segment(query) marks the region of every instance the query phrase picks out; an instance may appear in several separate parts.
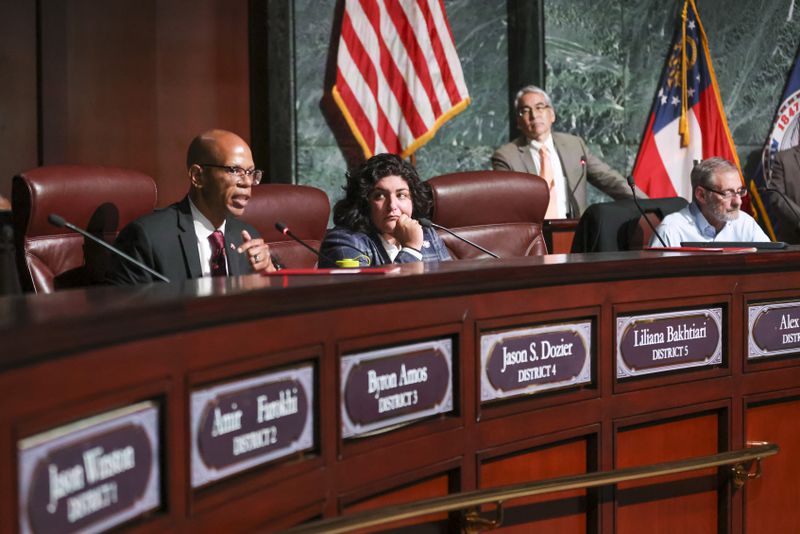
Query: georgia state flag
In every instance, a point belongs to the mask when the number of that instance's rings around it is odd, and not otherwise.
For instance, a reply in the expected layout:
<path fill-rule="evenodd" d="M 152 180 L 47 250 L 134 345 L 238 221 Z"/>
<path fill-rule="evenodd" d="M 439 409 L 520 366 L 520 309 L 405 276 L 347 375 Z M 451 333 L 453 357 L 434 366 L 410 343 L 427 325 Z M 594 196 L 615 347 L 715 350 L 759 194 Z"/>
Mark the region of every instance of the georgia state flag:
<path fill-rule="evenodd" d="M 695 161 L 717 156 L 727 159 L 740 168 L 735 146 L 729 131 L 712 64 L 705 33 L 699 19 L 694 0 L 685 0 L 667 63 L 663 72 L 633 172 L 636 184 L 651 198 L 682 196 L 691 202 L 692 196 L 690 174 Z"/>

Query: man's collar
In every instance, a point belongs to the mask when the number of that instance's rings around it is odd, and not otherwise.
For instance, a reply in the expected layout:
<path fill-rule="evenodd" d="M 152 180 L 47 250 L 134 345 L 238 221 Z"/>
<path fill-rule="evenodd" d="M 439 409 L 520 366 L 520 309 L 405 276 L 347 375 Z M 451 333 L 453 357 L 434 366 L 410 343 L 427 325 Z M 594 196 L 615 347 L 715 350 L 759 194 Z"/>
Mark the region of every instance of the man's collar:
<path fill-rule="evenodd" d="M 529 146 L 538 151 L 542 146 L 546 146 L 549 148 L 554 148 L 553 138 L 551 132 L 543 141 L 539 141 L 535 139 L 529 139 L 528 142 Z"/>
<path fill-rule="evenodd" d="M 195 223 L 196 231 L 198 225 L 205 231 L 210 234 L 219 229 L 224 235 L 226 221 L 223 221 L 219 228 L 216 228 L 210 220 L 199 210 L 190 197 L 188 197 L 190 209 L 192 214 L 192 217 Z"/>
<path fill-rule="evenodd" d="M 698 229 L 703 235 L 707 235 L 711 237 L 714 237 L 723 230 L 718 231 L 706 218 L 702 212 L 699 206 L 694 199 L 689 205 L 689 210 L 693 218 Z M 727 225 L 726 221 L 725 225 Z"/>

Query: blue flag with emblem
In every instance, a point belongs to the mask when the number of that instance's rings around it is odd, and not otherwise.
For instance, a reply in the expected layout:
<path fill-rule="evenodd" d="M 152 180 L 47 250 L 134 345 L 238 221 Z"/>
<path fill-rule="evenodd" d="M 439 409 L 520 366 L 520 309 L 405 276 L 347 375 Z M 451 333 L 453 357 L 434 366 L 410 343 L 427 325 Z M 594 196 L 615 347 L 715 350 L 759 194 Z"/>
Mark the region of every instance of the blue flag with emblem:
<path fill-rule="evenodd" d="M 780 203 L 785 202 L 779 195 L 769 194 L 770 180 L 776 153 L 780 151 L 792 148 L 800 144 L 800 49 L 799 47 L 774 119 L 772 128 L 763 149 L 761 161 L 749 181 L 748 186 L 754 200 L 754 215 L 765 229 L 772 239 L 776 238 L 776 226 L 780 226 Z M 793 223 L 797 223 L 795 215 L 791 211 L 786 215 Z M 767 193 L 761 195 L 766 189 Z"/>

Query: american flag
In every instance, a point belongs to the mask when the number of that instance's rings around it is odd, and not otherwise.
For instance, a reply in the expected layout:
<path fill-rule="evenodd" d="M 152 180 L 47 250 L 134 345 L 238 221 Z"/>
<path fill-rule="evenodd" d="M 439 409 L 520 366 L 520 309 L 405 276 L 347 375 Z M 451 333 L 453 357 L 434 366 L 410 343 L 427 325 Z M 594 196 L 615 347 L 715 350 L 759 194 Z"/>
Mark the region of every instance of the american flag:
<path fill-rule="evenodd" d="M 407 157 L 432 138 L 441 125 L 467 107 L 470 101 L 460 62 L 442 0 L 346 0 L 338 49 L 336 82 L 333 88 L 333 97 L 367 158 L 375 154 L 387 152 Z"/>
<path fill-rule="evenodd" d="M 690 174 L 695 161 L 717 156 L 731 161 L 740 169 L 740 165 L 734 143 L 728 127 L 710 55 L 706 36 L 698 15 L 694 0 L 685 0 L 683 8 L 658 89 L 633 171 L 634 179 L 638 186 L 652 198 L 680 196 L 692 200 Z"/>

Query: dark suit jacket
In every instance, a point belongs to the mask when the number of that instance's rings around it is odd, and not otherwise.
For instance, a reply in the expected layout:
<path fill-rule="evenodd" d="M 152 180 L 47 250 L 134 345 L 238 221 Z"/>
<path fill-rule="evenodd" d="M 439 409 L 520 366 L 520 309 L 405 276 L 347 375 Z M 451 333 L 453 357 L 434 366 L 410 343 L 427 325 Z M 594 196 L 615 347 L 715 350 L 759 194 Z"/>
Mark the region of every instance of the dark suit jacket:
<path fill-rule="evenodd" d="M 319 267 L 336 267 L 335 260 L 354 259 L 358 260 L 361 266 L 379 266 L 391 263 L 389 257 L 384 248 L 379 236 L 374 232 L 366 233 L 354 231 L 341 226 L 337 226 L 327 232 L 322 244 L 320 253 L 323 257 L 319 263 Z M 429 228 L 423 228 L 424 243 L 421 251 L 423 262 L 451 260 L 450 256 L 444 243 L 435 231 Z M 416 257 L 402 249 L 395 259 L 393 263 L 411 263 L 419 261 Z"/>
<path fill-rule="evenodd" d="M 175 282 L 198 278 L 202 275 L 196 235 L 188 197 L 179 202 L 140 218 L 127 225 L 120 233 L 116 241 L 116 247 Z M 229 215 L 225 225 L 226 254 L 228 259 L 229 275 L 249 274 L 253 272 L 246 255 L 236 252 L 235 248 L 242 244 L 241 232 L 246 229 L 253 238 L 259 237 L 258 232 L 251 226 Z M 122 285 L 153 282 L 157 280 L 146 272 L 120 258 L 114 257 L 107 278 L 108 282 L 117 285 Z"/>
<path fill-rule="evenodd" d="M 800 212 L 800 145 L 778 152 L 772 165 L 769 186 L 782 192 L 788 198 L 784 199 L 776 193 L 769 193 L 770 204 L 774 207 L 776 236 L 778 240 L 793 243 L 800 243 L 800 221 L 797 216 Z"/>
<path fill-rule="evenodd" d="M 559 157 L 566 180 L 569 210 L 568 217 L 578 218 L 587 207 L 587 194 L 586 185 L 587 181 L 614 199 L 630 198 L 632 194 L 624 178 L 601 160 L 589 152 L 582 138 L 564 133 L 552 132 L 553 142 Z M 498 148 L 491 157 L 493 170 L 505 170 L 535 174 L 535 166 L 527 140 L 523 135 Z M 581 155 L 586 157 L 585 179 L 582 178 L 584 171 L 581 165 Z M 637 188 L 637 197 L 646 198 L 648 197 Z"/>

